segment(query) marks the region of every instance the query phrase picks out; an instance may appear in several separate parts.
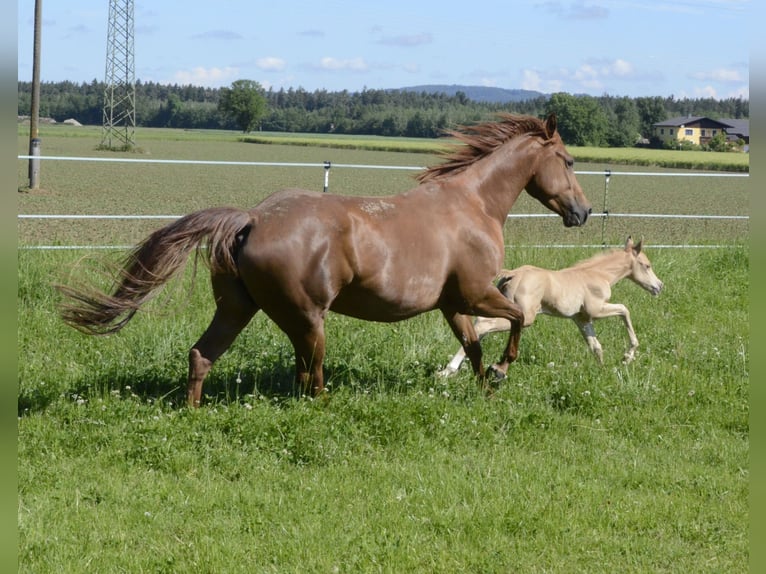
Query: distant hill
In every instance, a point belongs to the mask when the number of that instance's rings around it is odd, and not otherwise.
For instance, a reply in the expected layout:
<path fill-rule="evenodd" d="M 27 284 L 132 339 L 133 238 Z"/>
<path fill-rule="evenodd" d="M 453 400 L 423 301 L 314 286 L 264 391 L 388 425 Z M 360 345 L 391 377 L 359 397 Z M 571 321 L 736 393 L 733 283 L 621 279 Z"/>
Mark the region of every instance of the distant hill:
<path fill-rule="evenodd" d="M 414 86 L 399 88 L 400 91 L 435 93 L 443 93 L 449 96 L 453 96 L 458 92 L 462 92 L 472 101 L 484 103 L 498 103 L 519 102 L 546 96 L 547 95 L 537 91 L 518 89 L 507 89 L 494 87 L 480 86 L 450 85 L 419 85 Z"/>

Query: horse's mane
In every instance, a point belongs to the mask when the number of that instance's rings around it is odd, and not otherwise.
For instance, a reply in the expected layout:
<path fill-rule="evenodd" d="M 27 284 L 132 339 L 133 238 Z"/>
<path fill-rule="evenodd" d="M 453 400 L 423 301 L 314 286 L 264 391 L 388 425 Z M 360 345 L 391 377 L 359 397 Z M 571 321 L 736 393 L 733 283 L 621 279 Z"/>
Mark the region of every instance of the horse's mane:
<path fill-rule="evenodd" d="M 552 134 L 548 134 L 544 121 L 535 117 L 502 113 L 497 115 L 499 121 L 493 121 L 467 126 L 459 126 L 454 130 L 448 130 L 443 133 L 448 137 L 455 138 L 460 142 L 442 155 L 444 162 L 427 168 L 416 177 L 422 183 L 462 171 L 477 161 L 490 154 L 501 145 L 512 138 L 524 134 L 530 134 L 548 139 Z"/>

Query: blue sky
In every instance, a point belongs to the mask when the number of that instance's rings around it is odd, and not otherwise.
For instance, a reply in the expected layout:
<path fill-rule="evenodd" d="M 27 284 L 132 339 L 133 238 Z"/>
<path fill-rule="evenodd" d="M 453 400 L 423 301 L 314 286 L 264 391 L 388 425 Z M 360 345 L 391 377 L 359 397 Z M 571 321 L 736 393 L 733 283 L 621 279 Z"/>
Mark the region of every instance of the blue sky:
<path fill-rule="evenodd" d="M 220 87 L 239 79 L 256 80 L 268 89 L 295 88 L 355 91 L 429 84 L 482 85 L 552 92 L 585 93 L 593 95 L 749 98 L 749 35 L 755 21 L 763 23 L 766 10 L 756 0 L 684 0 L 669 2 L 652 0 L 532 1 L 493 0 L 470 2 L 395 0 L 368 2 L 346 0 L 261 2 L 250 0 L 218 0 L 210 3 L 173 0 L 135 1 L 135 78 L 162 83 Z M 104 81 L 109 0 L 47 1 L 43 5 L 41 81 Z M 32 80 L 34 0 L 18 0 L 18 72 L 20 80 Z"/>

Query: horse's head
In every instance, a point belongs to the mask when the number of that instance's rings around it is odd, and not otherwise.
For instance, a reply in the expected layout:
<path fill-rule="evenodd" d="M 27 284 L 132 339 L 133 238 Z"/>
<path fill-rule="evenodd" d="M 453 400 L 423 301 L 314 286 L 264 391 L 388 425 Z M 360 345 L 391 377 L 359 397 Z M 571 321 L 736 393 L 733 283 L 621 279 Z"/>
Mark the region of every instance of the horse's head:
<path fill-rule="evenodd" d="M 656 297 L 663 289 L 663 282 L 657 277 L 652 268 L 651 263 L 646 255 L 642 250 L 643 239 L 639 240 L 638 244 L 634 244 L 630 236 L 626 240 L 625 251 L 631 255 L 632 259 L 632 269 L 629 278 Z"/>
<path fill-rule="evenodd" d="M 570 227 L 583 225 L 591 212 L 591 205 L 585 196 L 574 174 L 574 159 L 567 151 L 556 128 L 557 123 L 555 114 L 550 114 L 545 123 L 547 137 L 543 142 L 543 149 L 531 179 L 525 187 L 528 193 L 563 218 L 565 226 Z"/>

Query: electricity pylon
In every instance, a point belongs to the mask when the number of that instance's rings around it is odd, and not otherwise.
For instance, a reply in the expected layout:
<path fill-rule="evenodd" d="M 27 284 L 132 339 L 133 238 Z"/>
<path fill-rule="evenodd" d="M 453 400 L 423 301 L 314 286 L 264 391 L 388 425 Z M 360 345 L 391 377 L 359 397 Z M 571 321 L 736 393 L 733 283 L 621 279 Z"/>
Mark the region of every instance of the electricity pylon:
<path fill-rule="evenodd" d="M 112 149 L 132 149 L 135 144 L 135 76 L 134 53 L 134 0 L 109 0 L 109 20 L 108 24 L 103 123 L 101 147 Z"/>

